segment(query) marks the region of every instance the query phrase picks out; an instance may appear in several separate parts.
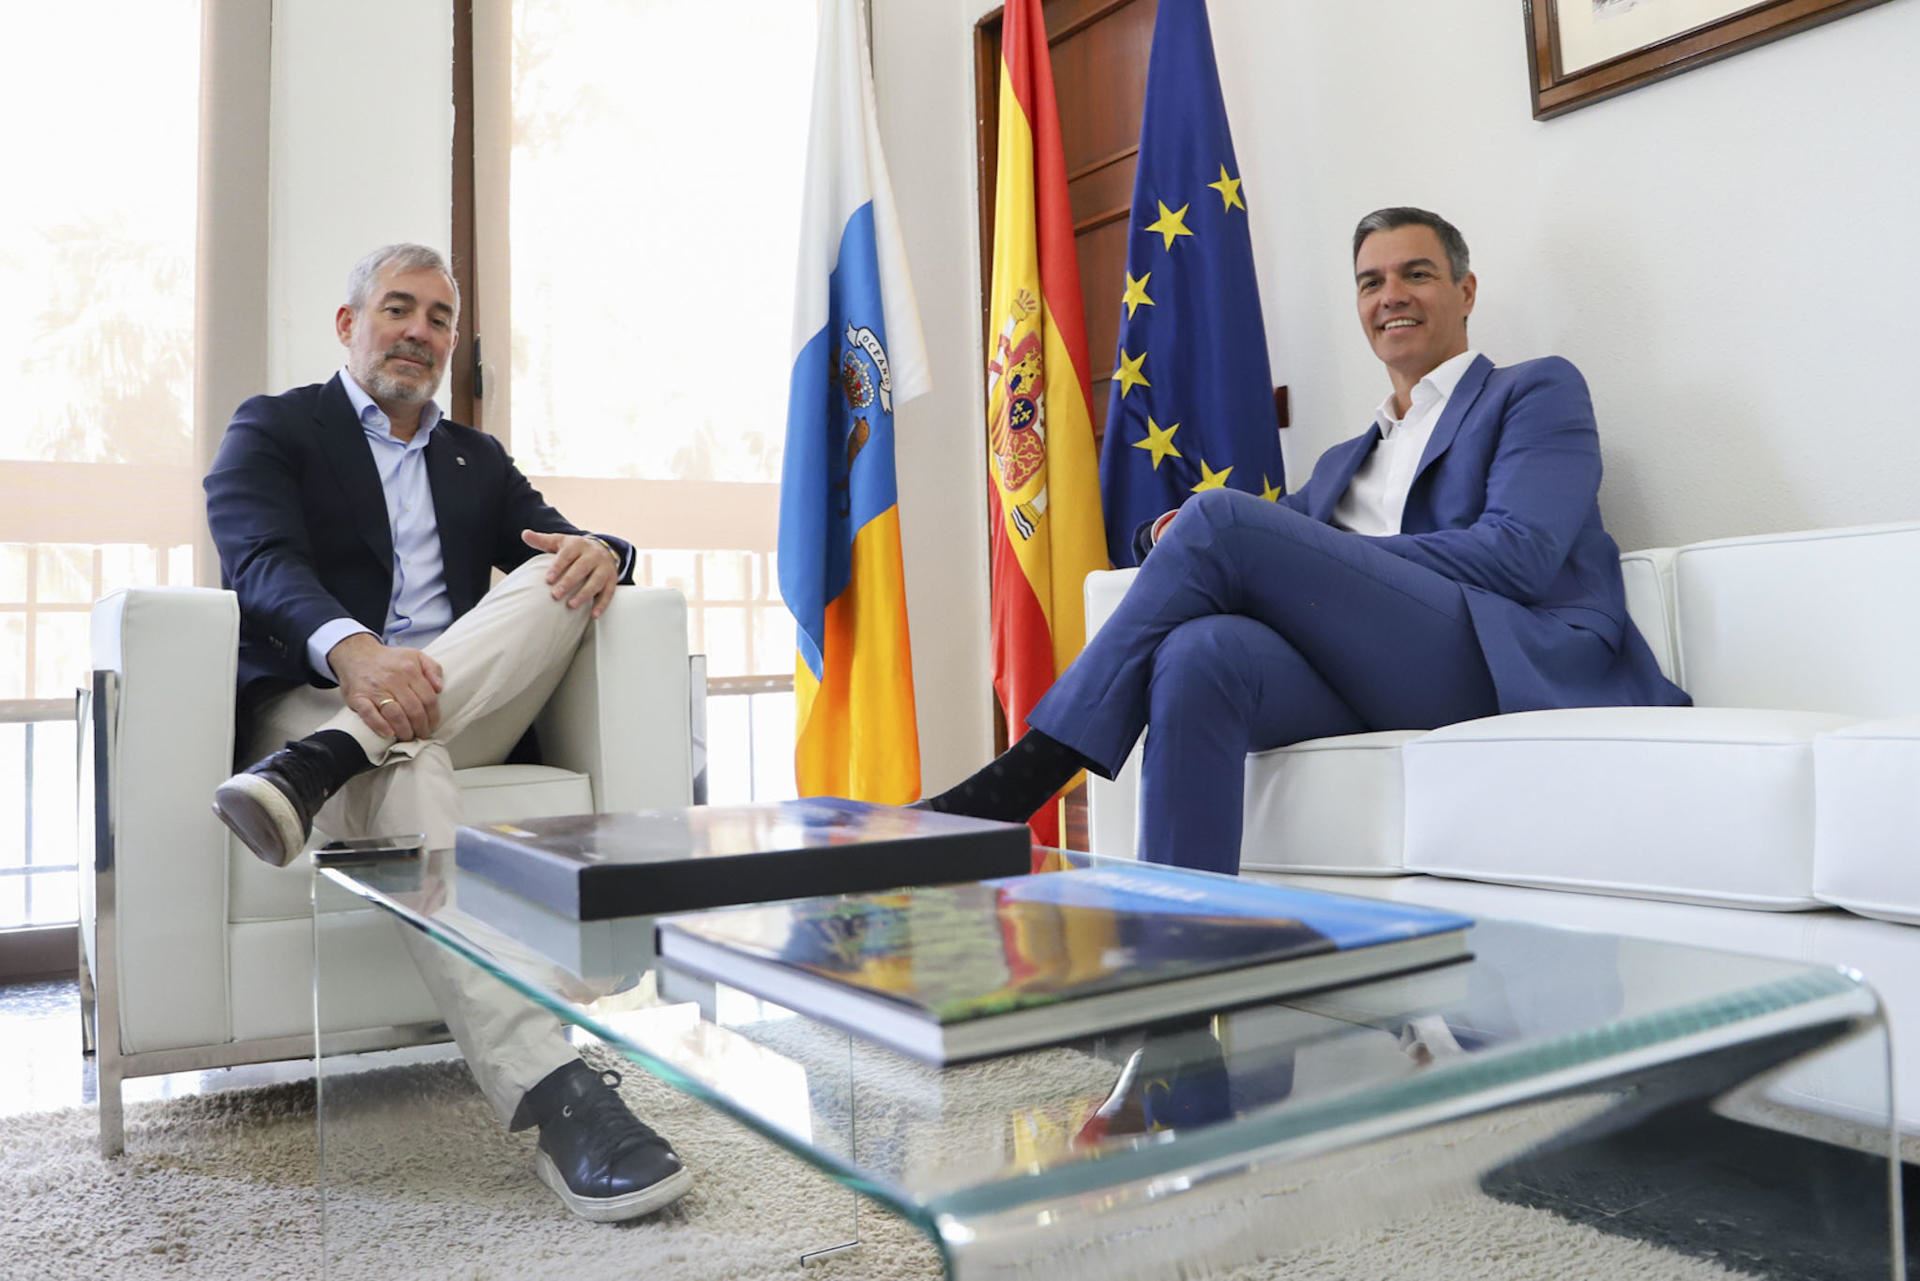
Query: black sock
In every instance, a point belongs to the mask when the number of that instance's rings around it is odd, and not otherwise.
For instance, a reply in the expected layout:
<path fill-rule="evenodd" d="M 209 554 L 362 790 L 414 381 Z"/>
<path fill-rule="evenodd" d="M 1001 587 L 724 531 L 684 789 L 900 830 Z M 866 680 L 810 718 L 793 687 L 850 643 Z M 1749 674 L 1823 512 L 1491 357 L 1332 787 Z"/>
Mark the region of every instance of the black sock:
<path fill-rule="evenodd" d="M 321 730 L 299 741 L 323 754 L 330 764 L 329 795 L 358 774 L 372 768 L 372 763 L 359 743 L 348 732 L 337 730 Z"/>
<path fill-rule="evenodd" d="M 948 790 L 922 802 L 926 809 L 1009 822 L 1025 822 L 1080 770 L 1086 767 L 1086 760 L 1075 751 L 1030 727 L 1026 734 L 986 766 Z"/>

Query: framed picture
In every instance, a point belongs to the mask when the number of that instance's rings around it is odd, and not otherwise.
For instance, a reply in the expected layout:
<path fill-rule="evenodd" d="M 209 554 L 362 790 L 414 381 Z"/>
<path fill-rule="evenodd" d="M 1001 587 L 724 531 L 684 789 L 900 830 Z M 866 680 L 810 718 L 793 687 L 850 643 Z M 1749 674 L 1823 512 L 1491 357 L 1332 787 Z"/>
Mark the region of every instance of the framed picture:
<path fill-rule="evenodd" d="M 1523 0 L 1534 119 L 1546 119 L 1883 2 L 1877 0 Z"/>

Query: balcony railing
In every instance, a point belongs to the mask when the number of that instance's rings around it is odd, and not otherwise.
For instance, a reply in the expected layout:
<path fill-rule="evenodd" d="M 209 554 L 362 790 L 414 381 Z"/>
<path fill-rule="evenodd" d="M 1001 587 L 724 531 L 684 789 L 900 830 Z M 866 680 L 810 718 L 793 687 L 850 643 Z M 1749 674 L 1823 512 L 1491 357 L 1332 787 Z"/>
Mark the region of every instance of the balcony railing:
<path fill-rule="evenodd" d="M 72 700 L 8 700 L 0 703 L 0 929 L 64 924 L 75 920 L 77 899 L 77 860 L 74 837 L 74 709 Z"/>
<path fill-rule="evenodd" d="M 71 924 L 77 917 L 77 879 L 74 704 L 70 699 L 0 700 L 0 930 Z M 708 799 L 712 804 L 788 798 L 794 794 L 792 775 L 793 715 L 791 677 L 718 677 L 707 684 Z"/>

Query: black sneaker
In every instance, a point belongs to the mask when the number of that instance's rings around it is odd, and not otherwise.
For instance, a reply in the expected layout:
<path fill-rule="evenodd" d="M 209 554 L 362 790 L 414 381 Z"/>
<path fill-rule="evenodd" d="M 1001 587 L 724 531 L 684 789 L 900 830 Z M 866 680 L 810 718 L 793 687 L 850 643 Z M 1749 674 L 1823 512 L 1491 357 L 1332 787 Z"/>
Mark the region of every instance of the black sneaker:
<path fill-rule="evenodd" d="M 286 866 L 301 852 L 311 834 L 314 815 L 344 782 L 335 755 L 312 738 L 292 741 L 243 772 L 231 777 L 217 788 L 211 805 L 215 814 L 257 856 L 274 867 Z"/>
<path fill-rule="evenodd" d="M 618 1072 L 598 1073 L 577 1059 L 548 1075 L 528 1093 L 527 1103 L 539 1122 L 537 1175 L 575 1215 L 594 1222 L 614 1222 L 644 1216 L 670 1204 L 690 1190 L 692 1179 L 668 1141 L 636 1118 L 613 1088 L 621 1081 Z"/>

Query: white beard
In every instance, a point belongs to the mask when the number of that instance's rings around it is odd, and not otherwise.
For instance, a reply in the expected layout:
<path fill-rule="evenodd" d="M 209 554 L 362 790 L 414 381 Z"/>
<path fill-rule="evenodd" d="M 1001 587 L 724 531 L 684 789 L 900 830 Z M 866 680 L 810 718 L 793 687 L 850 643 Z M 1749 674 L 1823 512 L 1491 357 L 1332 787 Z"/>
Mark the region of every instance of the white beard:
<path fill-rule="evenodd" d="M 438 384 L 438 370 L 419 383 L 403 382 L 385 373 L 381 366 L 377 364 L 366 371 L 354 371 L 357 380 L 373 398 L 405 404 L 423 404 L 430 400 L 434 389 Z"/>

